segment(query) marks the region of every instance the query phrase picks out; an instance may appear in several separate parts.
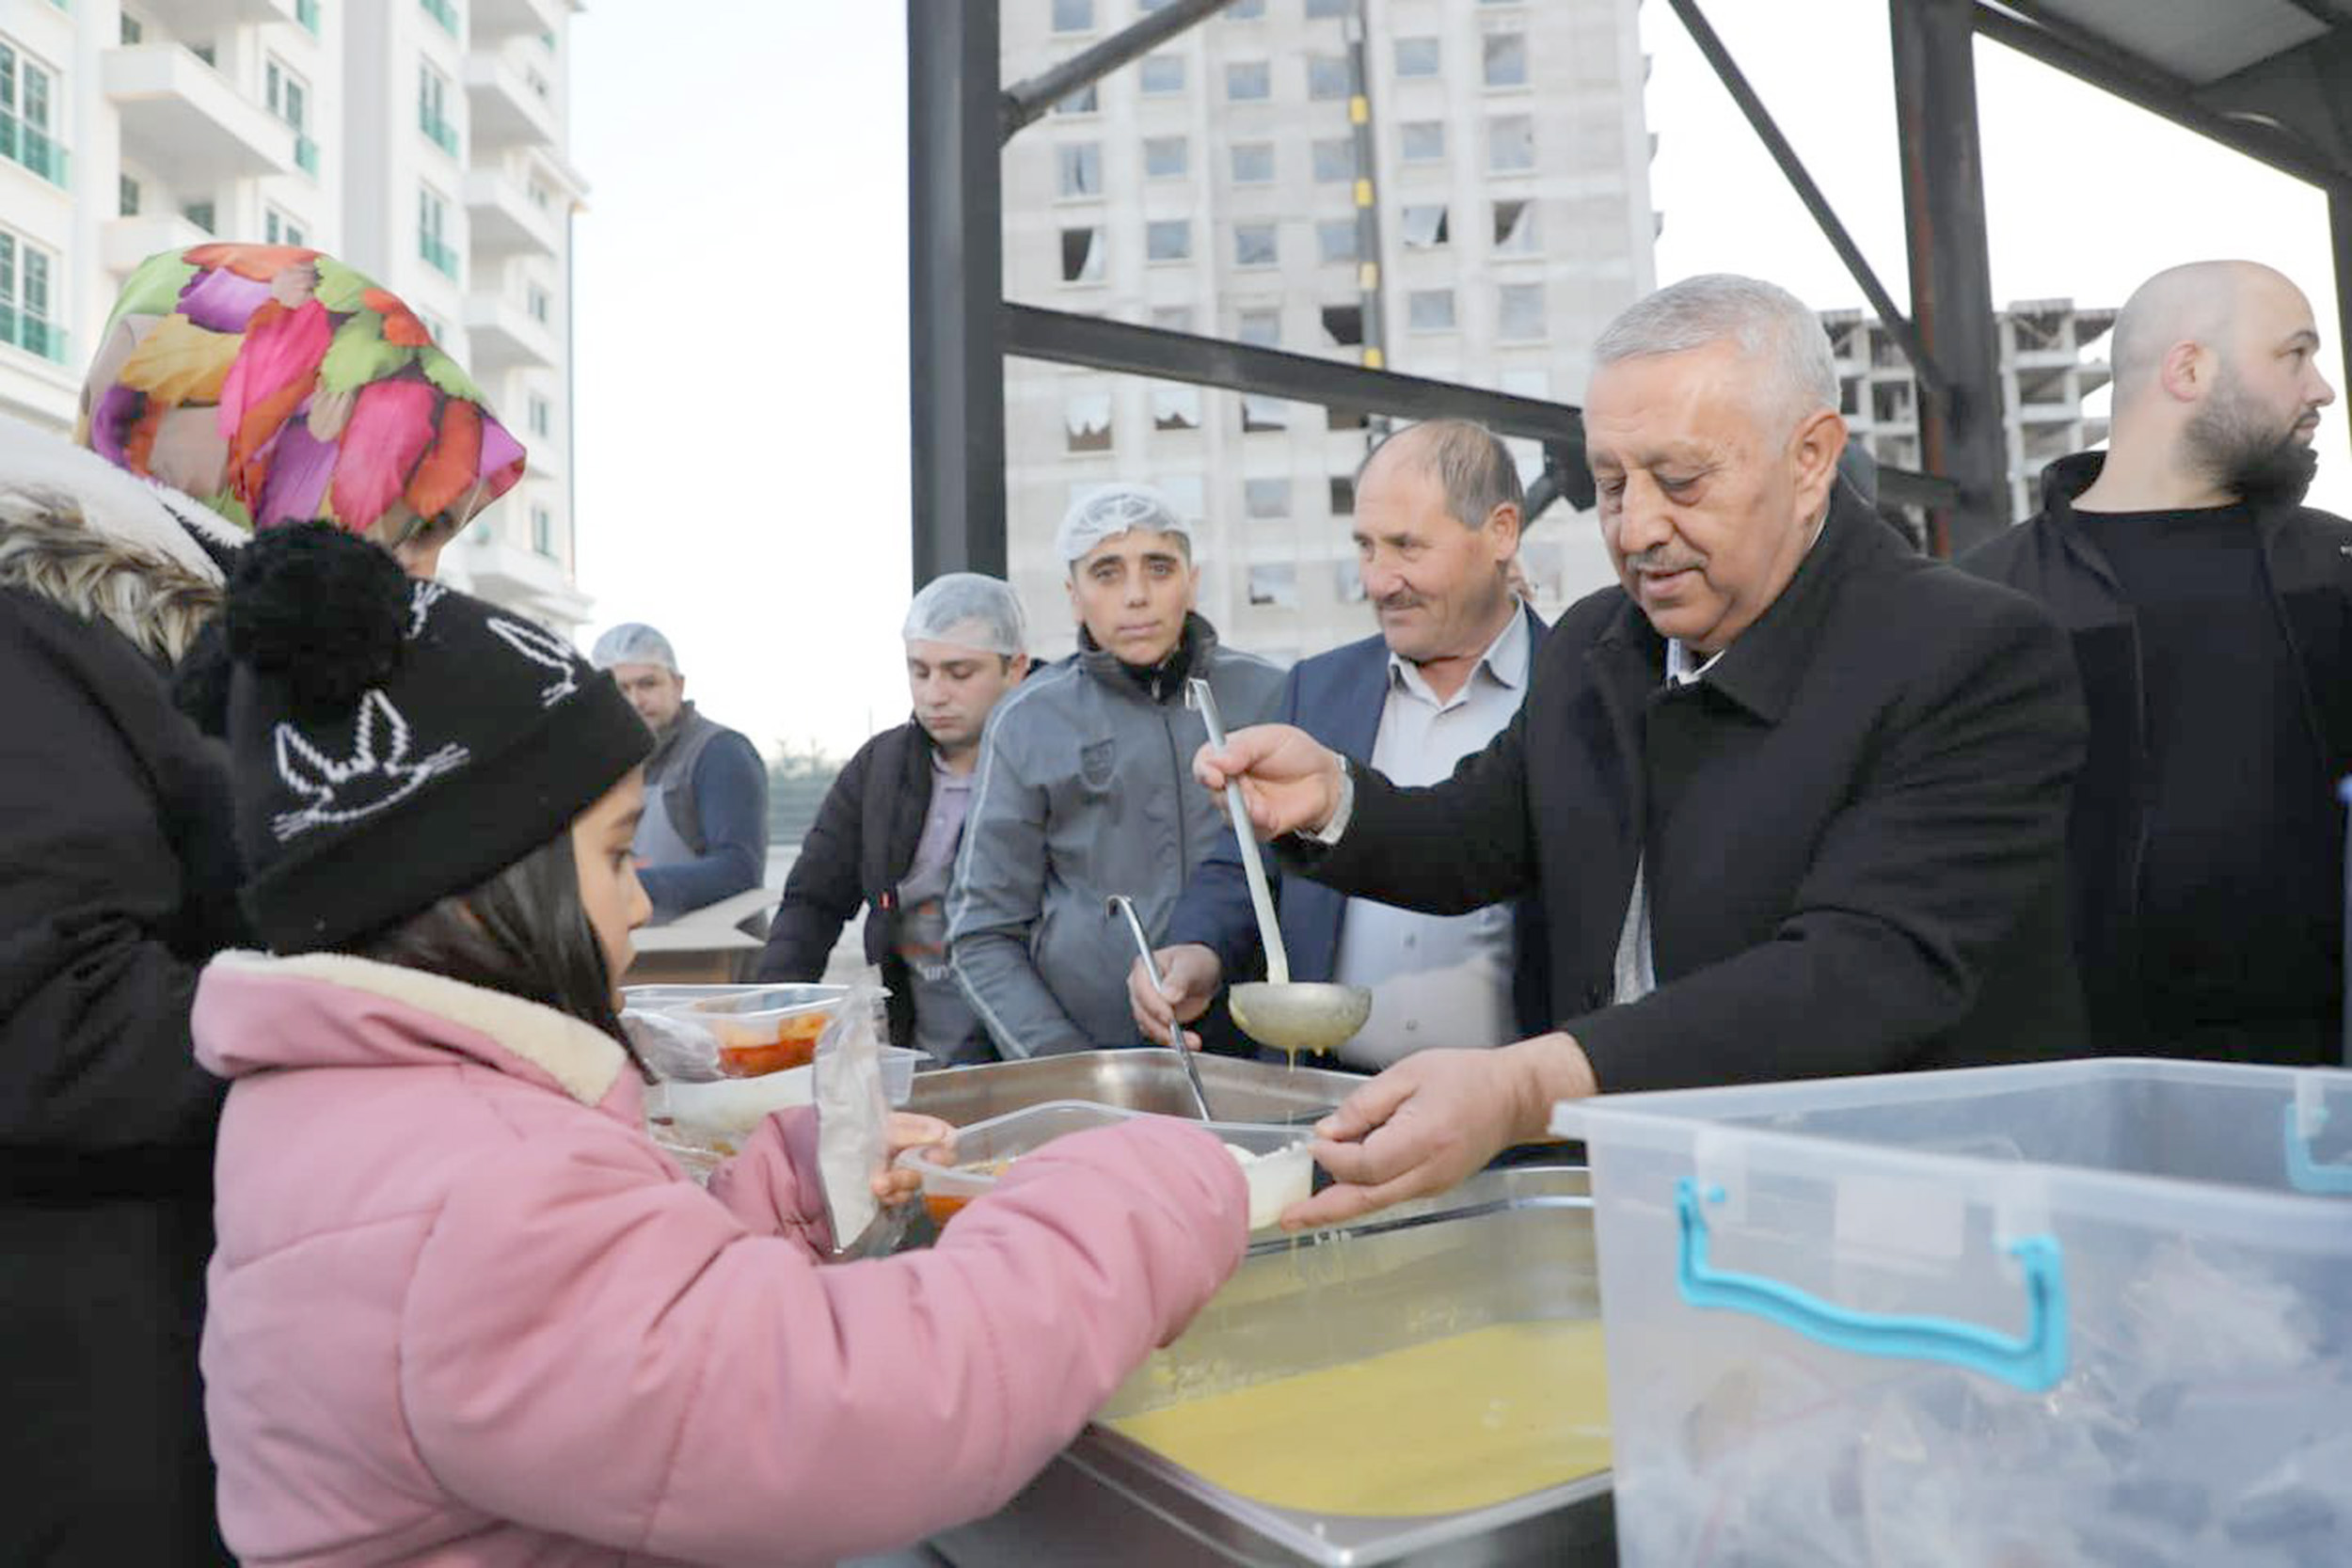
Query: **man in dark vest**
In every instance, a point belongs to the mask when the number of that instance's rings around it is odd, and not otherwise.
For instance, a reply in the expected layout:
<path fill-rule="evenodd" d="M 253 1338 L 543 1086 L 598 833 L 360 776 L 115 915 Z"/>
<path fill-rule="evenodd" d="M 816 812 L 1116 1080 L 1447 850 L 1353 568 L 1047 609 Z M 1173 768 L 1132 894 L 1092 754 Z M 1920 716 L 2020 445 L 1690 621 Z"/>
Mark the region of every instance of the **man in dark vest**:
<path fill-rule="evenodd" d="M 657 736 L 657 747 L 645 765 L 645 808 L 634 843 L 641 881 L 654 907 L 656 925 L 759 886 L 764 871 L 768 838 L 767 770 L 758 752 L 744 736 L 707 720 L 684 696 L 685 681 L 670 641 L 653 626 L 632 623 L 615 626 L 596 641 L 591 657 L 597 668 L 609 671 Z"/>

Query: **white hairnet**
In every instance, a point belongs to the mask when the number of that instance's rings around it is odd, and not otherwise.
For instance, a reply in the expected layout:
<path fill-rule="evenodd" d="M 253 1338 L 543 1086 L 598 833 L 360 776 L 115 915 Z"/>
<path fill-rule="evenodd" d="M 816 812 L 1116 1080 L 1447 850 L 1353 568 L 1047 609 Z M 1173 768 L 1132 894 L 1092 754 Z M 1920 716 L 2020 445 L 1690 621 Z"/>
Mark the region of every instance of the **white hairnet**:
<path fill-rule="evenodd" d="M 1183 520 L 1168 499 L 1157 489 L 1138 483 L 1121 483 L 1101 487 L 1076 499 L 1065 515 L 1056 535 L 1056 549 L 1067 564 L 1078 562 L 1105 541 L 1136 529 L 1180 535 L 1190 545 L 1190 526 Z"/>
<path fill-rule="evenodd" d="M 916 594 L 906 617 L 903 633 L 906 641 L 935 641 L 1015 658 L 1025 651 L 1025 621 L 1020 602 L 1012 588 L 1001 579 L 976 573 L 948 573 L 933 579 Z"/>
<path fill-rule="evenodd" d="M 646 664 L 666 668 L 674 673 L 681 673 L 672 645 L 662 634 L 646 624 L 628 623 L 614 626 L 596 641 L 590 660 L 598 670 L 608 670 L 619 664 Z"/>

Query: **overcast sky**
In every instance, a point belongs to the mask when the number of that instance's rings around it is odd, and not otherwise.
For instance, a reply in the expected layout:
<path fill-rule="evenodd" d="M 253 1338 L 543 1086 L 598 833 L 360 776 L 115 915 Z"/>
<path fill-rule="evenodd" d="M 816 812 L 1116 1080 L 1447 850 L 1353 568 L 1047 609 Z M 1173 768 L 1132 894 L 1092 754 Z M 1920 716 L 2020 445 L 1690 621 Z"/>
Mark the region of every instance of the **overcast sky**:
<path fill-rule="evenodd" d="M 678 26 L 674 8 L 637 1 L 596 7 L 574 22 L 574 156 L 593 189 L 577 231 L 576 358 L 580 580 L 597 604 L 592 631 L 618 620 L 649 620 L 670 633 L 705 710 L 767 747 L 818 745 L 840 756 L 907 709 L 897 633 L 909 591 L 904 8 L 893 1 L 731 5 L 723 31 Z M 1989 42 L 1977 48 L 1995 302 L 2061 296 L 2110 307 L 2159 267 L 2217 254 L 2263 259 L 2302 282 L 2318 310 L 2331 383 L 2344 385 L 2323 196 Z M 1665 5 L 1641 13 L 1655 66 L 1648 90 L 1661 281 L 1730 269 L 1781 281 L 1820 309 L 1862 305 L 1862 297 Z M 1710 18 L 1899 303 L 1908 295 L 1883 0 L 1809 0 L 1800 27 L 1783 0 L 1714 0 Z M 2316 503 L 2352 515 L 2352 465 L 2342 405 L 2326 415 Z"/>

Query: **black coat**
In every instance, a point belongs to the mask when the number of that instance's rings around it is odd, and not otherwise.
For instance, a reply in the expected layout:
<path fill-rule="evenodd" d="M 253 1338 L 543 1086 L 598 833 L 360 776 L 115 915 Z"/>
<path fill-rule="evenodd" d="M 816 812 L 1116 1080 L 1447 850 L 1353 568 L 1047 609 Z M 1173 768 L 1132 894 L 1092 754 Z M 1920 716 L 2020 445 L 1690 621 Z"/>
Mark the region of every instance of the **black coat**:
<path fill-rule="evenodd" d="M 907 966 L 897 951 L 897 892 L 917 851 L 931 796 L 934 745 L 917 722 L 911 721 L 869 738 L 835 778 L 791 868 L 756 971 L 760 981 L 812 982 L 820 979 L 845 924 L 864 906 L 866 911 L 862 939 L 867 962 L 877 966 L 890 993 L 887 1006 L 892 1043 L 912 1046 L 914 1027 L 913 987 Z"/>
<path fill-rule="evenodd" d="M 2064 928 L 2061 880 L 2066 789 L 2081 760 L 2084 718 L 2064 640 L 2028 600 L 1905 551 L 1858 498 L 1841 488 L 1822 535 L 1783 594 L 1694 686 L 1663 689 L 1664 642 L 1621 588 L 1573 605 L 1546 640 L 1522 712 L 1497 740 L 1432 789 L 1401 789 L 1359 768 L 1354 818 L 1337 846 L 1318 859 L 1285 845 L 1315 877 L 1350 894 L 1448 914 L 1535 892 L 1549 926 L 1551 1019 L 1583 1045 L 1602 1088 L 1616 1091 L 1949 1066 L 2069 1052 L 2077 1046 L 2080 1003 Z M 1658 990 L 1632 1005 L 1611 1006 L 1614 962 L 1638 860 L 1645 856 Z"/>
<path fill-rule="evenodd" d="M 2335 1061 L 2340 1045 L 2333 1005 L 2297 1037 L 2276 1018 L 2236 1031 L 2222 1025 L 2201 1030 L 2149 1016 L 2142 989 L 2140 874 L 2149 803 L 2140 785 L 2148 771 L 2141 655 L 2136 618 L 2101 550 L 2074 523 L 2071 501 L 2097 478 L 2104 454 L 2085 453 L 2060 459 L 2043 471 L 2043 510 L 1963 559 L 1964 569 L 2031 595 L 2070 636 L 2090 714 L 2090 740 L 2067 830 L 2074 933 L 2093 1039 L 2102 1051 L 2141 1053 L 2177 1050 L 2201 1054 L 2268 1054 L 2307 1063 Z M 2352 770 L 2352 525 L 2322 511 L 2280 502 L 2256 507 L 2254 515 L 2274 607 L 2302 682 L 2305 710 L 2325 772 L 2312 785 L 2327 790 Z M 2344 857 L 2343 819 L 2335 816 L 2328 842 L 2312 845 L 2308 852 L 2339 866 Z M 2218 948 L 2228 946 L 2231 911 L 2211 911 Z M 2243 759 L 2217 754 L 2211 764 L 2238 775 Z M 2249 997 L 2254 1011 L 2279 1012 Z"/>
<path fill-rule="evenodd" d="M 188 1019 L 199 965 L 241 937 L 225 758 L 171 707 L 165 673 L 111 626 L 87 623 L 20 588 L 0 589 L 0 666 L 8 698 L 0 730 L 0 1470 L 10 1503 L 0 1513 L 0 1562 L 180 1563 L 213 1560 L 212 1494 L 196 1367 L 204 1269 L 211 1246 L 211 1149 L 223 1087 L 193 1059 Z"/>

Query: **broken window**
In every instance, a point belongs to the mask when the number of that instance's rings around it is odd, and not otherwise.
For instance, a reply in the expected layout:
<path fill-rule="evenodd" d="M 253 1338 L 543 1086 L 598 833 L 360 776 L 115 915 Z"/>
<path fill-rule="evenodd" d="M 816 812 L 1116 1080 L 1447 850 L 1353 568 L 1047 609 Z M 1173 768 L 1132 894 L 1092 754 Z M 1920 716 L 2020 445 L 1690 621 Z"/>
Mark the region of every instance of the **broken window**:
<path fill-rule="evenodd" d="M 1364 341 L 1363 311 L 1360 304 L 1325 306 L 1321 310 L 1321 319 L 1327 347 L 1360 347 Z"/>
<path fill-rule="evenodd" d="M 1448 211 L 1444 204 L 1405 206 L 1402 214 L 1402 238 L 1406 248 L 1424 249 L 1443 246 L 1449 244 Z"/>
<path fill-rule="evenodd" d="M 1861 381 L 1856 377 L 1843 377 L 1840 381 L 1840 413 L 1848 417 L 1858 416 L 1861 408 L 1860 390 Z"/>
<path fill-rule="evenodd" d="M 1084 198 L 1098 197 L 1103 193 L 1101 146 L 1090 142 L 1064 145 L 1057 149 L 1060 196 L 1064 198 Z"/>
<path fill-rule="evenodd" d="M 1358 175 L 1358 157 L 1354 138 L 1345 136 L 1315 140 L 1313 144 L 1313 178 L 1317 183 L 1352 183 Z"/>
<path fill-rule="evenodd" d="M 1493 203 L 1493 244 L 1497 254 L 1524 255 L 1535 253 L 1539 247 L 1537 208 L 1534 202 L 1526 200 L 1503 200 Z"/>
<path fill-rule="evenodd" d="M 1198 430 L 1201 421 L 1201 395 L 1199 387 L 1181 384 L 1160 383 L 1152 388 L 1152 406 L 1153 426 L 1156 431 Z"/>
<path fill-rule="evenodd" d="M 1498 289 L 1499 306 L 1498 338 L 1505 341 L 1525 341 L 1542 339 L 1546 334 L 1545 292 L 1542 284 L 1506 284 Z"/>
<path fill-rule="evenodd" d="M 1433 77 L 1440 74 L 1440 57 L 1439 41 L 1436 37 L 1397 39 L 1394 44 L 1395 72 L 1400 77 Z"/>
<path fill-rule="evenodd" d="M 1355 487 L 1352 478 L 1345 476 L 1331 476 L 1328 482 L 1328 509 L 1335 517 L 1352 515 L 1355 504 Z"/>
<path fill-rule="evenodd" d="M 1242 267 L 1264 267 L 1277 265 L 1279 259 L 1276 224 L 1268 223 L 1236 224 L 1234 230 L 1234 258 L 1236 265 Z"/>
<path fill-rule="evenodd" d="M 1519 32 L 1489 33 L 1484 40 L 1484 81 L 1488 87 L 1518 87 L 1528 85 L 1529 75 L 1525 36 Z"/>
<path fill-rule="evenodd" d="M 1234 102 L 1249 102 L 1263 101 L 1271 97 L 1270 65 L 1264 61 L 1229 63 L 1226 68 L 1227 98 Z"/>
<path fill-rule="evenodd" d="M 1347 56 L 1310 55 L 1308 61 L 1309 96 L 1311 100 L 1324 101 L 1345 99 L 1352 96 L 1354 89 L 1353 71 Z"/>
<path fill-rule="evenodd" d="M 1356 261 L 1359 256 L 1359 227 L 1355 217 L 1318 221 L 1317 230 L 1320 260 L 1326 263 L 1342 263 Z"/>
<path fill-rule="evenodd" d="M 1251 564 L 1248 576 L 1248 593 L 1250 605 L 1290 609 L 1297 608 L 1299 597 L 1296 565 L 1288 563 L 1277 564 Z"/>
<path fill-rule="evenodd" d="M 1445 127 L 1442 121 L 1406 122 L 1402 127 L 1402 159 L 1406 162 L 1441 162 L 1445 155 Z"/>
<path fill-rule="evenodd" d="M 1235 144 L 1231 150 L 1232 180 L 1237 183 L 1270 183 L 1275 178 L 1275 151 L 1272 143 Z"/>
<path fill-rule="evenodd" d="M 1871 389 L 1872 417 L 1875 422 L 1883 424 L 1900 423 L 1912 417 L 1912 388 L 1907 381 L 1888 381 L 1874 384 Z"/>
<path fill-rule="evenodd" d="M 1514 115 L 1494 118 L 1488 121 L 1488 168 L 1494 172 L 1514 172 L 1531 170 L 1535 166 L 1534 122 L 1531 116 Z"/>
<path fill-rule="evenodd" d="M 1090 283 L 1102 281 L 1104 273 L 1104 234 L 1100 227 L 1060 230 L 1062 280 L 1067 283 Z"/>
<path fill-rule="evenodd" d="M 1168 262 L 1188 261 L 1191 255 L 1190 242 L 1191 234 L 1189 220 L 1175 219 L 1171 220 L 1155 220 L 1147 224 L 1147 260 L 1155 262 Z"/>
<path fill-rule="evenodd" d="M 1290 420 L 1289 404 L 1281 400 L 1244 394 L 1241 400 L 1241 428 L 1245 434 L 1283 431 L 1288 429 Z"/>
<path fill-rule="evenodd" d="M 1108 451 L 1112 448 L 1111 396 L 1107 390 L 1073 393 L 1065 401 L 1066 449 L 1073 452 Z"/>
<path fill-rule="evenodd" d="M 1182 179 L 1189 173 L 1188 140 L 1182 136 L 1145 138 L 1143 146 L 1146 179 Z"/>
<path fill-rule="evenodd" d="M 1409 330 L 1419 332 L 1452 331 L 1456 325 L 1454 295 L 1451 289 L 1411 290 L 1407 296 L 1407 316 Z"/>

